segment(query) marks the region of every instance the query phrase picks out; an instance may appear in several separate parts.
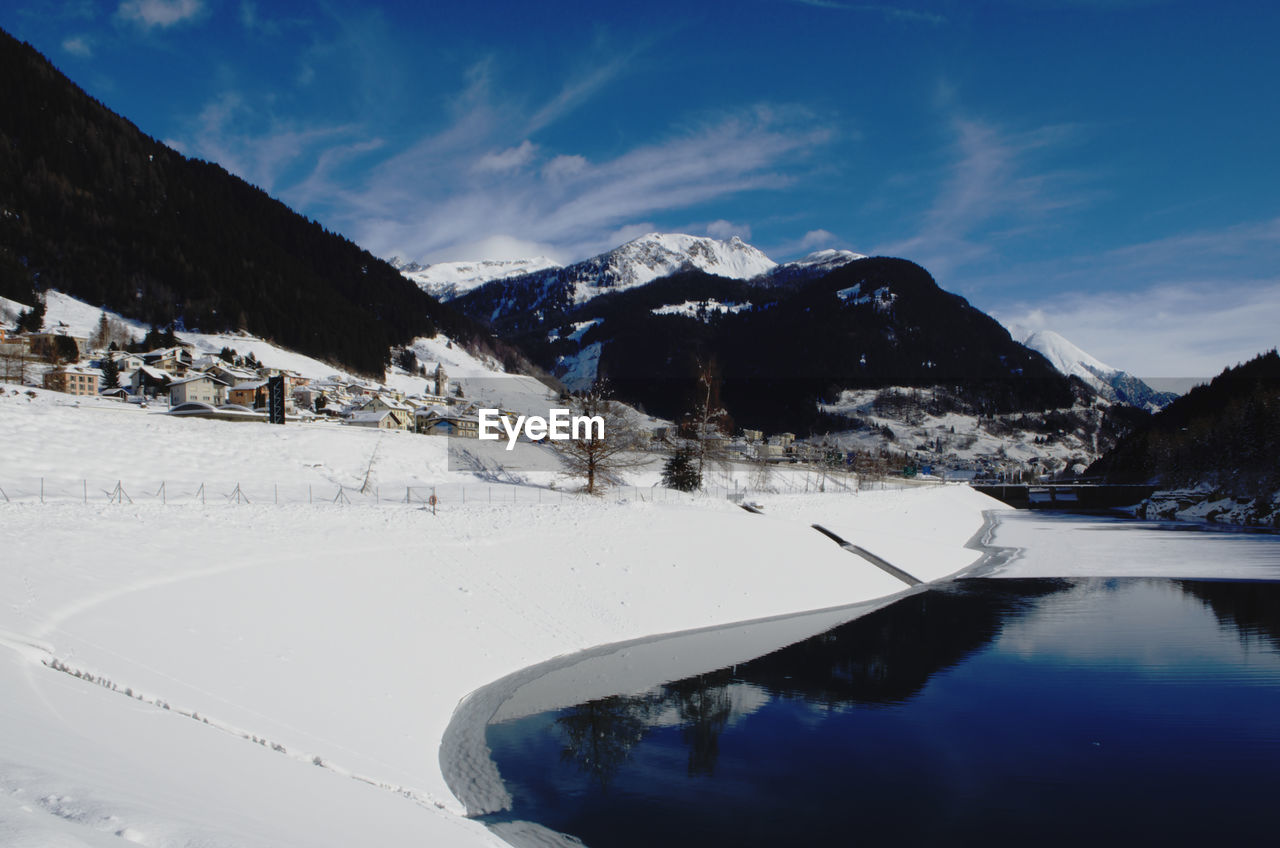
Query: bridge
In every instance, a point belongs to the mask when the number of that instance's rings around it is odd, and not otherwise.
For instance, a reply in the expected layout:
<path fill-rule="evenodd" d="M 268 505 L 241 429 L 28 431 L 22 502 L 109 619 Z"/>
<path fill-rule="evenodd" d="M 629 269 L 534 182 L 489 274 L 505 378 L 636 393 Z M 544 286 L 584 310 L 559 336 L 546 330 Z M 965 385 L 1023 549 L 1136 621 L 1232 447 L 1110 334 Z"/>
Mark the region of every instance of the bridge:
<path fill-rule="evenodd" d="M 972 484 L 972 488 L 1019 509 L 1091 510 L 1116 508 L 1134 505 L 1149 497 L 1157 487 L 1150 485 L 1110 484 L 1094 482 L 1072 482 L 1067 483 L 1015 484 Z"/>

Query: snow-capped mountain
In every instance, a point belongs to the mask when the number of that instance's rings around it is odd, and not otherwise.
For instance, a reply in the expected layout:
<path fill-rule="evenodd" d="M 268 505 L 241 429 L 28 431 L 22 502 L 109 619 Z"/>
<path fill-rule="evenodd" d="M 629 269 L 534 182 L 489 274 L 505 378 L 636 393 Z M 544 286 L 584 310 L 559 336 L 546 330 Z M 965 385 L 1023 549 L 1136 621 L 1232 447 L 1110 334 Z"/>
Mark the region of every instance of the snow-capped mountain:
<path fill-rule="evenodd" d="M 561 267 L 558 263 L 546 257 L 539 256 L 531 259 L 441 262 L 427 265 L 402 261 L 397 257 L 390 261 L 403 275 L 428 293 L 440 300 L 450 300 L 490 281 Z"/>
<path fill-rule="evenodd" d="M 755 278 L 754 283 L 766 286 L 779 286 L 802 282 L 830 272 L 849 263 L 866 257 L 853 251 L 836 249 L 824 249 L 812 253 L 800 259 L 778 265 L 768 272 Z"/>
<path fill-rule="evenodd" d="M 735 279 L 749 279 L 770 271 L 778 265 L 761 251 L 735 236 L 727 241 L 681 234 L 649 233 L 604 254 L 567 267 L 573 282 L 573 303 L 582 303 L 606 291 L 619 291 L 641 285 L 682 270 L 696 269 L 720 276 Z"/>
<path fill-rule="evenodd" d="M 681 271 L 698 270 L 721 277 L 745 280 L 765 275 L 778 265 L 761 251 L 736 237 L 727 241 L 681 234 L 650 233 L 597 256 L 567 266 L 531 272 L 492 281 L 456 298 L 464 312 L 494 323 L 513 316 L 526 316 L 537 322 L 550 315 L 561 313 L 603 294 L 629 290 Z"/>
<path fill-rule="evenodd" d="M 1021 340 L 1022 344 L 1044 355 L 1057 370 L 1064 375 L 1077 377 L 1099 394 L 1108 400 L 1154 411 L 1161 409 L 1178 396 L 1172 393 L 1156 391 L 1138 378 L 1102 362 L 1054 331 L 1040 330 L 1025 335 Z"/>

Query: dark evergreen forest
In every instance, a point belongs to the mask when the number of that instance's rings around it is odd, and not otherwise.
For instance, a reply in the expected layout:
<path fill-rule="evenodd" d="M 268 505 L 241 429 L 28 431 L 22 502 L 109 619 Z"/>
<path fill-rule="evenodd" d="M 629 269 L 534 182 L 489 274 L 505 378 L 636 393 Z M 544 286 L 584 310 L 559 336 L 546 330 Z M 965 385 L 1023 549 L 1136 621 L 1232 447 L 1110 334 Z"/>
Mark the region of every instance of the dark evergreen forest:
<path fill-rule="evenodd" d="M 440 330 L 468 344 L 487 347 L 488 332 L 429 297 L 389 265 L 214 164 L 185 157 L 148 136 L 78 88 L 30 46 L 0 31 L 0 240 L 0 295 L 31 304 L 36 292 L 53 288 L 150 324 L 213 332 L 244 329 L 283 346 L 369 374 L 380 374 L 392 347 Z M 519 356 L 499 344 L 505 359 Z"/>
<path fill-rule="evenodd" d="M 1254 496 L 1280 489 L 1280 355 L 1274 349 L 1234 368 L 1229 368 L 1205 386 L 1197 387 L 1149 419 L 1145 426 L 1128 435 L 1089 468 L 1089 474 L 1099 474 L 1116 482 L 1154 482 L 1177 487 L 1205 482 L 1235 494 Z"/>

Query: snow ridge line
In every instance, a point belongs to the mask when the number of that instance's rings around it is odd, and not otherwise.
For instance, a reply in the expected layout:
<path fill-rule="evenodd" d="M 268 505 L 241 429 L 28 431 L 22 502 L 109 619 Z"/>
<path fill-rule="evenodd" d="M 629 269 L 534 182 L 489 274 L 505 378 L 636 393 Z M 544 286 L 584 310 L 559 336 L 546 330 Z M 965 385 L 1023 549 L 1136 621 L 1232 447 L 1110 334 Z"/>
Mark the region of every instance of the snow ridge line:
<path fill-rule="evenodd" d="M 34 660 L 38 659 L 43 662 L 44 658 L 52 655 L 53 649 L 50 644 L 31 637 L 0 629 L 0 646 L 7 647 Z"/>
<path fill-rule="evenodd" d="M 111 679 L 84 669 L 72 666 L 53 656 L 50 647 L 30 640 L 18 643 L 41 650 L 46 655 L 40 658 L 41 664 L 51 669 L 132 699 L 193 720 L 223 732 L 254 743 L 300 762 L 307 762 L 335 773 L 406 798 L 420 806 L 448 812 L 447 806 L 426 793 L 412 788 L 385 782 L 369 776 L 356 773 L 323 758 L 318 754 L 291 751 L 284 745 L 190 709 L 174 706 L 157 696 L 147 694 L 129 687 L 122 687 Z M 0 630 L 0 643 L 5 643 L 4 633 Z"/>

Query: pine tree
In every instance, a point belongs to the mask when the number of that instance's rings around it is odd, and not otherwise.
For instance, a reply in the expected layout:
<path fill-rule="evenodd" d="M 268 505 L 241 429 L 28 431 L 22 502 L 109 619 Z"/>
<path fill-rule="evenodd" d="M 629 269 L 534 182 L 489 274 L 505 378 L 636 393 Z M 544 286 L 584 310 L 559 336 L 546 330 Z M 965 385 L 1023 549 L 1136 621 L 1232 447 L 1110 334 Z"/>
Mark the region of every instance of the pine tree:
<path fill-rule="evenodd" d="M 698 466 L 698 453 L 692 448 L 687 446 L 680 448 L 665 460 L 661 476 L 662 484 L 667 488 L 686 492 L 695 491 L 701 487 L 702 479 Z"/>
<path fill-rule="evenodd" d="M 103 376 L 101 386 L 104 389 L 113 389 L 119 387 L 119 368 L 114 359 L 108 357 L 103 360 L 101 369 Z"/>
<path fill-rule="evenodd" d="M 42 300 L 38 300 L 34 306 L 20 314 L 16 323 L 17 331 L 32 333 L 40 332 L 43 328 L 46 309 L 46 305 Z"/>
<path fill-rule="evenodd" d="M 94 349 L 102 349 L 106 347 L 111 337 L 111 329 L 105 312 L 101 314 L 98 326 L 90 341 L 90 346 Z"/>

